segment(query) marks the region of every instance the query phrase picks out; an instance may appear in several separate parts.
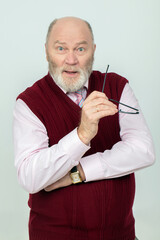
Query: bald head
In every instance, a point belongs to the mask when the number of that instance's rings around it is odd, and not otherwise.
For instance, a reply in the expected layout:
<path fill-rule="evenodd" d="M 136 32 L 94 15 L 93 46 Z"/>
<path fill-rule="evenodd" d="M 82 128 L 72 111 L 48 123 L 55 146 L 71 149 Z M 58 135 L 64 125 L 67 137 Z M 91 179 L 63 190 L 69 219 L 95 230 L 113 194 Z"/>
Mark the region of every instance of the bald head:
<path fill-rule="evenodd" d="M 57 27 L 59 27 L 59 25 L 64 27 L 70 24 L 70 26 L 74 26 L 76 28 L 80 25 L 87 29 L 88 32 L 89 30 L 89 33 L 92 39 L 94 45 L 94 37 L 91 25 L 85 20 L 75 17 L 62 17 L 64 18 L 55 19 L 51 22 L 50 26 L 49 26 L 46 38 L 46 46 L 48 43 L 48 41 L 53 28 L 56 26 Z"/>

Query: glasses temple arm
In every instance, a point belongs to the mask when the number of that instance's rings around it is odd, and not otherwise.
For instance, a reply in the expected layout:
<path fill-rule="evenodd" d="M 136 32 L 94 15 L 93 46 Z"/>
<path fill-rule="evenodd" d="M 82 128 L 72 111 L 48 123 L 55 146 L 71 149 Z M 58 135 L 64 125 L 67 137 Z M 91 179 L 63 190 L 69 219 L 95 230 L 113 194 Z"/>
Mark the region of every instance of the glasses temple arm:
<path fill-rule="evenodd" d="M 109 99 L 109 100 L 120 104 L 124 106 L 134 110 L 138 112 L 139 112 L 139 110 L 130 106 L 123 103 L 117 101 L 113 99 Z"/>

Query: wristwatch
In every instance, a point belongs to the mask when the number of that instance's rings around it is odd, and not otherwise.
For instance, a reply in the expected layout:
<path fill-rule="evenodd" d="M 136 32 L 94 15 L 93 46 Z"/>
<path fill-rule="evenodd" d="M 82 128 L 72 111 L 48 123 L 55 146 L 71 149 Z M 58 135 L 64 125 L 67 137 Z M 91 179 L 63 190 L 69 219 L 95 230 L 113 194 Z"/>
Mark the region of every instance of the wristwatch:
<path fill-rule="evenodd" d="M 79 171 L 78 171 L 76 166 L 72 168 L 71 171 L 70 175 L 72 180 L 72 183 L 75 184 L 83 182 L 82 181 Z"/>

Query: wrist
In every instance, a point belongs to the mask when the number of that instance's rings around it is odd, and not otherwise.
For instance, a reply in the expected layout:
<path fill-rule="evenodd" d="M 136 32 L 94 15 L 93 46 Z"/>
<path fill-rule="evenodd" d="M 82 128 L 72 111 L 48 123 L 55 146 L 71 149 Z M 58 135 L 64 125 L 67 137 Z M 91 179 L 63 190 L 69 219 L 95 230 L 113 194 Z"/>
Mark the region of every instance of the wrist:
<path fill-rule="evenodd" d="M 83 181 L 87 180 L 86 179 L 83 169 L 80 163 L 79 164 L 77 167 L 78 172 L 79 171 L 80 176 L 82 180 Z"/>
<path fill-rule="evenodd" d="M 90 144 L 90 140 L 92 140 L 87 137 L 87 133 L 86 135 L 85 133 L 81 131 L 80 127 L 78 127 L 77 132 L 79 138 L 84 144 L 88 146 Z"/>

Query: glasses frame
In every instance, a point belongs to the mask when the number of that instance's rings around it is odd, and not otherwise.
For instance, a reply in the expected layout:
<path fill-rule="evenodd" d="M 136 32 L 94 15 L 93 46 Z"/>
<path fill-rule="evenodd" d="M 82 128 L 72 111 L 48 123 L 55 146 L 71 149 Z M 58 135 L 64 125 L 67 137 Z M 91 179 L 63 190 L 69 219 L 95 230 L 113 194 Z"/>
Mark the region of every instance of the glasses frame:
<path fill-rule="evenodd" d="M 113 99 L 109 99 L 109 101 L 115 102 L 122 105 L 135 111 L 136 112 L 130 112 L 122 111 L 120 108 L 119 113 L 132 114 L 139 114 L 139 110 L 130 106 L 120 102 Z M 109 67 L 109 65 L 107 65 L 107 67 L 104 79 L 103 83 L 102 92 L 104 92 L 104 89 L 107 75 Z"/>

